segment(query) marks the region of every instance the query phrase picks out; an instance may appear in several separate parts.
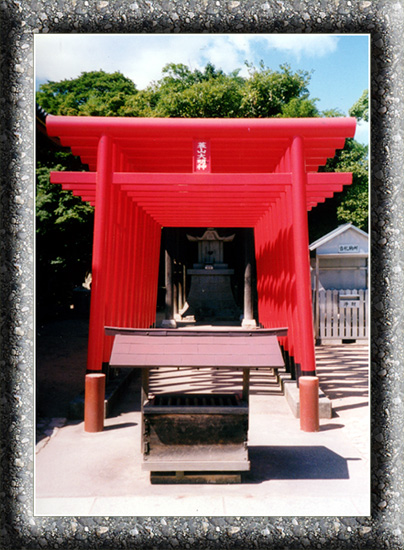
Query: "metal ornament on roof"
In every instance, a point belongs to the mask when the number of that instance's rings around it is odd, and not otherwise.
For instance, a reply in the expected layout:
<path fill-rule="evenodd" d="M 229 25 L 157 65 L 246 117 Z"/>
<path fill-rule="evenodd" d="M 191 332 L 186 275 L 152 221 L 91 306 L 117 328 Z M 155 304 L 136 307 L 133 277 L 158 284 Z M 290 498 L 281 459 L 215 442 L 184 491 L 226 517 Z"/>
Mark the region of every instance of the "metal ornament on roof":
<path fill-rule="evenodd" d="M 187 239 L 192 242 L 198 242 L 198 261 L 202 264 L 208 264 L 223 263 L 223 243 L 231 242 L 234 240 L 235 234 L 226 237 L 220 237 L 217 231 L 213 228 L 208 228 L 201 237 L 197 236 L 192 236 L 187 234 Z"/>
<path fill-rule="evenodd" d="M 201 237 L 197 236 L 192 236 L 187 234 L 187 237 L 189 241 L 213 241 L 232 242 L 235 236 L 235 234 L 228 236 L 220 237 L 217 231 L 213 228 L 208 228 L 205 232 Z"/>

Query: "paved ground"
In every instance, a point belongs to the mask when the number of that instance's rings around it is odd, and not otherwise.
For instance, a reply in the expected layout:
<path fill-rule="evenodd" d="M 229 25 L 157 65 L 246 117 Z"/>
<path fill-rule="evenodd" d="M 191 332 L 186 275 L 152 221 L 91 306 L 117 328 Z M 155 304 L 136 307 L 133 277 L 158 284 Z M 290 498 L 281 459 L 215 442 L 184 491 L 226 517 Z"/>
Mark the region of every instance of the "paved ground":
<path fill-rule="evenodd" d="M 343 427 L 344 433 L 362 453 L 365 457 L 369 455 L 370 428 L 369 393 L 368 383 L 369 377 L 369 349 L 367 345 L 347 344 L 332 346 L 316 346 L 316 354 L 317 372 L 322 390 L 332 400 L 333 414 L 333 420 L 338 421 Z"/>
<path fill-rule="evenodd" d="M 85 433 L 82 422 L 65 422 L 63 418 L 46 421 L 48 431 L 37 445 L 35 472 L 35 511 L 36 515 L 145 516 L 274 516 L 290 515 L 315 516 L 358 516 L 370 514 L 370 486 L 368 394 L 368 347 L 349 344 L 340 346 L 319 347 L 316 351 L 321 388 L 332 399 L 335 412 L 332 419 L 321 420 L 319 433 L 300 432 L 299 420 L 292 415 L 284 397 L 280 394 L 270 371 L 254 375 L 251 386 L 249 448 L 251 469 L 241 485 L 150 485 L 149 473 L 141 471 L 139 378 L 132 379 L 125 396 L 111 418 L 106 419 L 104 432 L 94 434 Z M 165 373 L 164 386 L 187 385 L 196 376 L 176 370 Z M 230 379 L 216 374 L 205 376 L 199 371 L 196 382 L 203 387 L 213 383 L 218 391 L 224 389 Z M 82 356 L 85 339 L 76 338 L 74 347 L 63 349 L 60 339 L 57 349 L 63 360 Z M 162 383 L 161 374 L 152 381 L 156 390 Z M 43 368 L 43 362 L 38 361 L 38 369 Z M 47 379 L 40 374 L 36 381 Z"/>

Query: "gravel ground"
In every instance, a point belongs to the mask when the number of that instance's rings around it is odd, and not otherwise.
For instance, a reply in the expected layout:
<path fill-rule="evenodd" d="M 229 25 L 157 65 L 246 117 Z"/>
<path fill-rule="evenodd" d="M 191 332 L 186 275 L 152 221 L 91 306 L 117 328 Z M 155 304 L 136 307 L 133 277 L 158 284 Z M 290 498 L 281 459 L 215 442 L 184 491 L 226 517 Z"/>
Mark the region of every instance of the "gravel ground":
<path fill-rule="evenodd" d="M 1 0 L 1 71 L 2 81 L 0 138 L 2 167 L 0 192 L 2 251 L 1 318 L 2 352 L 0 376 L 1 395 L 1 465 L 2 469 L 0 545 L 4 548 L 259 548 L 351 548 L 400 549 L 404 547 L 403 480 L 403 324 L 404 218 L 402 177 L 404 132 L 403 127 L 403 1 L 319 0 L 199 1 L 104 0 L 41 1 Z M 33 230 L 34 208 L 33 165 L 33 34 L 43 32 L 281 32 L 320 32 L 369 33 L 372 41 L 372 251 L 372 385 L 373 451 L 372 461 L 373 505 L 371 518 L 147 518 L 37 518 L 32 515 L 33 452 L 34 332 L 32 313 L 34 306 Z"/>

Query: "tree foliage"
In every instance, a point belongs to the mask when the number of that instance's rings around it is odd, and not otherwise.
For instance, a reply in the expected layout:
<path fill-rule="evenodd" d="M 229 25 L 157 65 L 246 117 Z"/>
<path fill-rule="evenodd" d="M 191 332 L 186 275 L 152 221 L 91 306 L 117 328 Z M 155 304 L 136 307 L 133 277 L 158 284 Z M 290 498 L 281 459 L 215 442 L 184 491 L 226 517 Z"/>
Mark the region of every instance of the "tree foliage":
<path fill-rule="evenodd" d="M 368 185 L 368 146 L 363 145 L 353 139 L 347 139 L 343 150 L 339 150 L 333 159 L 329 159 L 325 168 L 326 171 L 347 172 L 352 172 L 353 176 L 353 182 L 341 196 L 337 197 L 337 206 L 336 211 L 338 221 L 345 223 L 350 222 L 367 232 L 368 226 L 369 194 Z M 368 121 L 368 94 L 366 89 L 360 98 L 349 111 L 350 116 L 355 116 L 358 120 Z"/>
<path fill-rule="evenodd" d="M 136 86 L 132 81 L 118 72 L 111 74 L 99 71 L 84 72 L 78 78 L 42 84 L 36 96 L 37 103 L 48 113 L 58 115 L 114 116 L 121 106 L 125 104 L 126 97 L 136 93 Z"/>
<path fill-rule="evenodd" d="M 358 121 L 363 120 L 367 122 L 369 121 L 369 113 L 368 94 L 368 90 L 364 90 L 361 96 L 355 104 L 351 108 L 349 111 L 349 115 L 353 117 L 357 118 Z"/>
<path fill-rule="evenodd" d="M 54 153 L 54 164 L 48 166 L 38 159 L 36 174 L 36 213 L 37 299 L 38 311 L 45 316 L 50 310 L 53 314 L 60 309 L 65 309 L 72 301 L 74 288 L 81 285 L 87 272 L 91 271 L 91 257 L 93 221 L 94 209 L 78 197 L 73 196 L 70 191 L 63 191 L 59 186 L 50 183 L 49 173 L 53 170 L 58 171 L 67 169 L 76 170 L 83 167 L 78 159 L 63 151 Z"/>
<path fill-rule="evenodd" d="M 344 149 L 337 152 L 336 157 L 328 162 L 327 169 L 338 172 L 352 172 L 353 176 L 353 184 L 349 186 L 341 199 L 337 208 L 337 215 L 339 220 L 344 223 L 350 222 L 362 229 L 367 230 L 368 220 L 368 147 L 361 144 L 352 139 L 348 139 Z"/>
<path fill-rule="evenodd" d="M 169 63 L 163 69 L 161 79 L 151 84 L 143 90 L 138 91 L 134 83 L 118 72 L 109 75 L 103 71 L 83 73 L 78 78 L 43 84 L 37 94 L 37 103 L 49 113 L 57 115 L 100 116 L 144 116 L 167 117 L 260 117 L 287 116 L 319 116 L 314 99 L 309 99 L 308 85 L 310 81 L 310 74 L 305 71 L 292 72 L 288 65 L 282 65 L 278 71 L 273 71 L 262 64 L 257 68 L 248 64 L 249 76 L 241 78 L 239 69 L 227 74 L 208 63 L 202 72 L 198 69 L 192 70 L 184 64 Z"/>

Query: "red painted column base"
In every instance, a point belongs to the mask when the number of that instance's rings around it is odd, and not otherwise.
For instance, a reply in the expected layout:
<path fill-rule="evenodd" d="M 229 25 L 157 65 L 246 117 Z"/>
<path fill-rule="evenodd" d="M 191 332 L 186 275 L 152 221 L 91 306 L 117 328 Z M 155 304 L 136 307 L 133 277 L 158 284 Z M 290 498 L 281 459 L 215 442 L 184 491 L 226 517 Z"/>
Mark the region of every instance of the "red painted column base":
<path fill-rule="evenodd" d="M 307 432 L 314 432 L 319 431 L 319 381 L 317 376 L 302 376 L 299 380 L 300 408 L 300 430 Z"/>
<path fill-rule="evenodd" d="M 105 374 L 101 373 L 92 373 L 85 376 L 85 393 L 84 416 L 84 430 L 87 432 L 98 432 L 103 431 L 104 425 L 104 411 L 105 389 Z"/>

